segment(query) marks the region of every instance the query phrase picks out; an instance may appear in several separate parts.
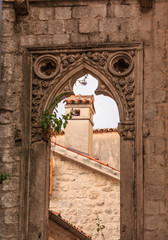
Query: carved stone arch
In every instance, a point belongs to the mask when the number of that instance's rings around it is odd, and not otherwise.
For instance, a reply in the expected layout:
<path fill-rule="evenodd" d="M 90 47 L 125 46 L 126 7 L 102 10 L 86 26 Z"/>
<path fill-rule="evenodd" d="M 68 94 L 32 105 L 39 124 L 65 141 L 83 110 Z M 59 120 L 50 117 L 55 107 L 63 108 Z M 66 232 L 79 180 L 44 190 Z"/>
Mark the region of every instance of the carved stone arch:
<path fill-rule="evenodd" d="M 41 126 L 39 121 L 42 113 L 49 105 L 51 100 L 58 94 L 66 90 L 72 91 L 72 87 L 76 79 L 87 72 L 94 76 L 99 81 L 99 85 L 96 91 L 97 94 L 103 94 L 114 98 L 118 105 L 120 116 L 119 131 L 121 138 L 120 148 L 121 172 L 121 235 L 120 240 L 143 240 L 143 150 L 142 143 L 143 91 L 143 51 L 142 44 L 138 43 L 134 43 L 126 45 L 122 44 L 107 45 L 78 48 L 73 47 L 62 49 L 41 50 L 35 49 L 29 51 L 30 63 L 30 77 L 26 74 L 25 84 L 26 88 L 25 93 L 25 97 L 27 101 L 25 107 L 25 127 L 24 142 L 26 153 L 24 162 L 25 172 L 23 175 L 23 182 L 25 195 L 21 196 L 25 201 L 23 222 L 25 225 L 25 239 L 31 240 L 40 238 L 43 240 L 47 240 L 48 203 L 49 181 L 49 144 L 44 140 Z"/>
<path fill-rule="evenodd" d="M 102 94 L 103 95 L 108 96 L 112 98 L 116 101 L 119 111 L 120 120 L 122 121 L 126 120 L 124 118 L 124 112 L 122 102 L 118 93 L 111 82 L 106 78 L 105 74 L 103 74 L 97 69 L 96 69 L 85 61 L 83 61 L 79 66 L 75 67 L 62 77 L 61 81 L 56 81 L 56 82 L 51 91 L 49 94 L 44 106 L 43 110 L 47 109 L 50 103 L 50 99 L 54 99 L 59 94 L 67 91 L 71 94 L 73 94 L 73 86 L 77 79 L 81 77 L 87 73 L 90 74 L 98 80 L 98 86 L 95 92 L 98 95 Z"/>

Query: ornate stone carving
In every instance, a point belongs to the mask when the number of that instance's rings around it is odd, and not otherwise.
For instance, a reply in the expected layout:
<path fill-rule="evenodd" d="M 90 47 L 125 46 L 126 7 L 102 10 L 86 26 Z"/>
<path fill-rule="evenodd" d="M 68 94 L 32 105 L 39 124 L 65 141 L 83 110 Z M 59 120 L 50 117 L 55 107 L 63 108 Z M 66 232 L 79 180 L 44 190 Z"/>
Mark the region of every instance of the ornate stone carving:
<path fill-rule="evenodd" d="M 87 57 L 95 62 L 96 62 L 101 66 L 105 66 L 106 63 L 109 55 L 107 51 L 104 51 L 100 53 L 98 52 L 89 52 L 87 53 Z"/>
<path fill-rule="evenodd" d="M 107 51 L 99 52 L 90 52 L 90 51 L 86 53 L 68 54 L 62 54 L 60 55 L 62 67 L 64 68 L 68 68 L 70 65 L 74 65 L 78 62 L 85 59 L 86 60 L 90 60 L 96 63 L 100 66 L 104 67 L 106 63 L 109 55 Z"/>
<path fill-rule="evenodd" d="M 108 49 L 104 51 L 96 51 L 92 50 L 88 51 L 78 51 L 68 52 L 70 51 L 64 52 L 58 51 L 52 52 L 52 55 L 48 54 L 39 56 L 39 54 L 33 55 L 34 63 L 34 71 L 32 91 L 32 126 L 33 136 L 34 140 L 40 138 L 41 134 L 38 129 L 37 135 L 35 133 L 39 126 L 40 112 L 44 105 L 49 94 L 52 90 L 54 86 L 59 85 L 59 91 L 68 91 L 73 92 L 72 87 L 74 82 L 69 77 L 70 71 L 75 72 L 75 69 L 81 66 L 86 63 L 85 67 L 89 65 L 92 69 L 94 68 L 97 73 L 100 73 L 105 77 L 106 81 L 99 81 L 99 85 L 96 91 L 97 94 L 103 94 L 112 97 L 116 100 L 116 92 L 119 97 L 123 107 L 123 115 L 124 121 L 128 121 L 132 124 L 122 124 L 123 128 L 121 135 L 124 137 L 133 138 L 133 129 L 135 113 L 135 90 L 134 73 L 135 75 L 133 60 L 136 54 L 135 50 L 131 50 L 123 52 L 119 51 L 112 51 Z M 118 72 L 115 68 L 113 70 L 112 64 L 118 67 L 118 61 L 122 58 L 125 62 L 123 66 L 123 70 Z M 67 75 L 68 77 L 66 81 L 62 82 L 62 79 Z M 110 90 L 115 88 L 114 92 Z"/>
<path fill-rule="evenodd" d="M 29 0 L 15 0 L 14 3 L 15 3 L 15 7 L 17 14 L 22 15 L 27 15 L 29 11 Z"/>
<path fill-rule="evenodd" d="M 123 93 L 124 94 L 125 102 L 127 105 L 126 107 L 128 114 L 126 117 L 130 120 L 134 120 L 135 111 L 134 106 L 135 108 L 134 90 L 135 88 L 134 79 L 130 76 L 126 78 L 118 78 L 118 83 L 116 83 L 116 87 L 119 91 L 121 97 Z"/>
<path fill-rule="evenodd" d="M 111 56 L 108 61 L 108 68 L 111 73 L 115 76 L 121 77 L 124 76 L 128 75 L 132 70 L 134 65 L 131 57 L 128 53 L 124 52 L 120 52 Z"/>
<path fill-rule="evenodd" d="M 135 136 L 135 127 L 134 122 L 128 121 L 124 121 L 126 122 L 120 122 L 118 126 L 118 133 L 121 135 L 119 136 L 125 140 L 134 140 Z"/>
<path fill-rule="evenodd" d="M 53 78 L 57 75 L 59 71 L 59 67 L 57 59 L 52 55 L 43 55 L 36 59 L 35 63 L 34 64 L 34 71 L 35 73 L 39 78 L 47 80 Z"/>

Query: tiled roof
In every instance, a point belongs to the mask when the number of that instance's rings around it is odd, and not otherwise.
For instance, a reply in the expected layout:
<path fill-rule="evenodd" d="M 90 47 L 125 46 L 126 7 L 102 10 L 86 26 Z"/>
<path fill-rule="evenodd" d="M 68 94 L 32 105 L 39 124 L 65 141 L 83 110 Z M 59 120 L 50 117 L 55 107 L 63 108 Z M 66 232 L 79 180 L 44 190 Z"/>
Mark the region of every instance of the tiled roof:
<path fill-rule="evenodd" d="M 94 96 L 92 95 L 71 95 L 71 96 L 65 99 L 64 102 L 67 104 L 93 104 L 94 100 Z"/>
<path fill-rule="evenodd" d="M 120 172 L 120 171 L 108 165 L 107 163 L 103 162 L 96 158 L 90 156 L 83 153 L 78 152 L 69 148 L 56 143 L 53 141 L 50 142 L 52 143 L 67 150 L 75 153 L 81 156 L 85 157 L 89 159 L 105 166 L 109 168 L 110 168 L 115 171 Z"/>
<path fill-rule="evenodd" d="M 105 133 L 114 132 L 118 132 L 118 129 L 116 128 L 104 128 L 100 129 L 93 129 L 93 133 Z M 64 135 L 65 133 L 65 131 L 63 130 L 58 134 L 55 135 Z"/>
<path fill-rule="evenodd" d="M 93 133 L 106 133 L 109 132 L 107 133 L 112 132 L 118 132 L 118 129 L 116 128 L 105 128 L 101 129 L 93 129 Z"/>
<path fill-rule="evenodd" d="M 84 240 L 89 240 L 92 238 L 86 234 L 81 230 L 72 224 L 68 222 L 68 221 L 61 217 L 61 214 L 53 211 L 51 210 L 49 210 L 49 218 L 53 220 L 53 221 L 56 220 L 56 223 L 63 227 L 65 228 L 63 229 L 65 229 L 73 234 L 79 238 L 79 239 Z"/>

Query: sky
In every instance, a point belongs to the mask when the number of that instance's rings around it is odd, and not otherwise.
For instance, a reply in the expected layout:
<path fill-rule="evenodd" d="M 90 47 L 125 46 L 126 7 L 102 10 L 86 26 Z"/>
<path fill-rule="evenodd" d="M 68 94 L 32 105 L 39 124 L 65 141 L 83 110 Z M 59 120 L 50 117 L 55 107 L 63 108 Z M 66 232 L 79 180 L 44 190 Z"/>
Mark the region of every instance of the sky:
<path fill-rule="evenodd" d="M 80 95 L 78 94 L 85 95 L 94 95 L 94 100 L 95 98 L 94 104 L 95 110 L 96 112 L 93 119 L 94 123 L 94 129 L 107 128 L 115 128 L 118 126 L 119 118 L 118 108 L 116 102 L 111 98 L 106 96 L 100 95 L 95 95 L 95 91 L 98 85 L 98 81 L 92 76 L 88 74 L 87 81 L 86 79 L 87 83 L 86 85 L 81 85 L 79 81 L 84 80 L 84 75 L 82 78 L 78 79 L 74 85 L 73 92 L 74 90 L 75 95 Z M 58 115 L 60 116 L 65 113 L 65 109 L 64 106 L 63 101 L 58 104 Z"/>

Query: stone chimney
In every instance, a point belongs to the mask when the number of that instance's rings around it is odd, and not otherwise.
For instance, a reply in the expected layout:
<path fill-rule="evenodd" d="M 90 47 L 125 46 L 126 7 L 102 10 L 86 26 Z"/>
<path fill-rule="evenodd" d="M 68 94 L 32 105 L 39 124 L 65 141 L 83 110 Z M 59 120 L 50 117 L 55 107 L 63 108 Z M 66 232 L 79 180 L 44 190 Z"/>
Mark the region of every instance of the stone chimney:
<path fill-rule="evenodd" d="M 77 150 L 86 154 L 92 155 L 93 133 L 93 116 L 95 112 L 94 105 L 94 96 L 92 95 L 83 95 L 85 96 L 77 95 L 71 95 L 71 96 L 67 98 L 64 102 L 66 102 L 65 109 L 66 114 L 70 112 L 72 108 L 74 112 L 74 115 L 70 121 L 69 119 L 67 126 L 65 130 L 65 146 Z"/>

